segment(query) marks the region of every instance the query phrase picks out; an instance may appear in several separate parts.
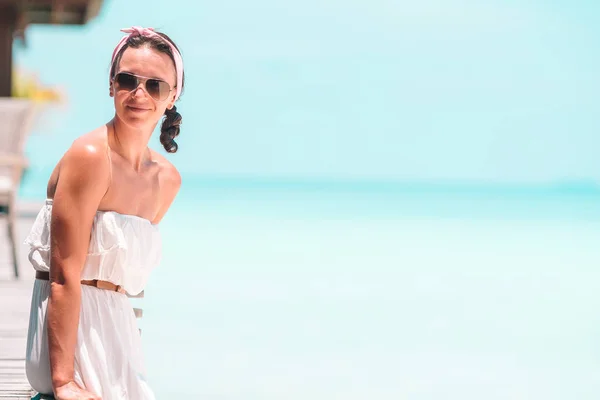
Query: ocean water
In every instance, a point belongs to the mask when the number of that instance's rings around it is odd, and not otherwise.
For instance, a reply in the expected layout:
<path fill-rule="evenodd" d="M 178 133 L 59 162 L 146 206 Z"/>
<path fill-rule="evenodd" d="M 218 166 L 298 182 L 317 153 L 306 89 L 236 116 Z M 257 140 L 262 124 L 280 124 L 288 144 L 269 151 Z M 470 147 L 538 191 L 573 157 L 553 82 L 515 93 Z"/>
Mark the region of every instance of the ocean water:
<path fill-rule="evenodd" d="M 141 304 L 145 311 L 141 324 L 149 378 L 159 399 L 241 399 L 245 400 L 364 399 L 597 399 L 600 394 L 600 329 L 598 285 L 600 281 L 600 192 L 593 186 L 504 187 L 500 186 L 223 179 L 185 176 L 182 191 L 160 226 L 164 243 L 162 264 L 153 274 Z M 22 199 L 43 196 L 39 188 L 43 174 L 23 182 Z"/>
<path fill-rule="evenodd" d="M 277 399 L 596 399 L 600 394 L 600 330 L 598 284 L 600 277 L 598 245 L 600 241 L 600 195 L 594 188 L 499 188 L 413 185 L 214 180 L 185 178 L 181 194 L 161 225 L 164 244 L 163 261 L 150 280 L 143 303 L 145 313 L 142 322 L 148 374 L 159 398 L 272 400 Z"/>
<path fill-rule="evenodd" d="M 149 378 L 159 398 L 238 399 L 596 399 L 600 393 L 600 357 L 597 283 L 600 279 L 598 245 L 600 238 L 600 192 L 592 186 L 509 187 L 378 183 L 211 179 L 185 176 L 182 191 L 160 227 L 164 242 L 163 263 L 153 274 L 141 303 L 145 313 L 141 323 Z M 40 198 L 44 173 L 24 181 L 21 198 Z"/>

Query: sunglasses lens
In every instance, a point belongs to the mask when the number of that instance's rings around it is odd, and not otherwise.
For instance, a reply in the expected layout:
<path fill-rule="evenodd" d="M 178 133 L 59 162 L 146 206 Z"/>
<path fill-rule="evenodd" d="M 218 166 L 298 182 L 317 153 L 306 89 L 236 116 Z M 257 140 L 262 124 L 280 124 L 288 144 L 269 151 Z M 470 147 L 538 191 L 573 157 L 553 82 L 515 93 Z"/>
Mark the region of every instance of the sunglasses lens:
<path fill-rule="evenodd" d="M 165 82 L 161 80 L 153 79 L 148 79 L 146 83 L 146 89 L 150 96 L 157 100 L 161 101 L 166 99 L 170 91 L 169 85 Z"/>
<path fill-rule="evenodd" d="M 117 90 L 122 90 L 131 91 L 135 89 L 138 85 L 138 81 L 136 77 L 130 74 L 120 73 L 115 76 L 115 82 L 117 86 Z"/>
<path fill-rule="evenodd" d="M 162 101 L 167 98 L 171 90 L 169 84 L 159 79 L 146 79 L 145 88 L 148 94 L 157 101 Z M 133 91 L 137 88 L 140 82 L 136 76 L 128 73 L 118 73 L 114 79 L 115 85 L 117 90 Z"/>

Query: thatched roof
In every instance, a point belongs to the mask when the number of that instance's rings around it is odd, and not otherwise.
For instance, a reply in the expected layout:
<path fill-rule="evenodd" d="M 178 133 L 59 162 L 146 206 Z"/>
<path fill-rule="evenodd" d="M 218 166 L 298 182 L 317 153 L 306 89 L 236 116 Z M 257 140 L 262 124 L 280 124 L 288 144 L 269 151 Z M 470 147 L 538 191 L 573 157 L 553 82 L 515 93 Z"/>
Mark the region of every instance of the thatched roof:
<path fill-rule="evenodd" d="M 28 24 L 54 24 L 59 25 L 72 24 L 79 25 L 84 24 L 97 15 L 102 5 L 102 0 L 0 0 L 0 9 L 13 9 L 16 13 L 16 19 L 14 27 L 17 36 L 22 36 Z"/>

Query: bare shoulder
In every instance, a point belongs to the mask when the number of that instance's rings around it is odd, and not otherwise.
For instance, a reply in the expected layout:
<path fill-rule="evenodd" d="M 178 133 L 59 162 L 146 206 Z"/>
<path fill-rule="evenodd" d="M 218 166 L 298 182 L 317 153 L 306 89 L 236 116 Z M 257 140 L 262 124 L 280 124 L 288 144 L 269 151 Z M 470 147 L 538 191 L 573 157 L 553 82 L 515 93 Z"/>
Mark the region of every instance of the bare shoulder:
<path fill-rule="evenodd" d="M 174 189 L 176 193 L 181 185 L 182 179 L 180 174 L 176 167 L 165 157 L 157 152 L 152 150 L 152 156 L 154 160 L 158 165 L 159 169 L 159 178 L 162 185 L 167 188 Z"/>
<path fill-rule="evenodd" d="M 83 135 L 75 139 L 62 158 L 61 163 L 75 164 L 81 166 L 98 168 L 100 173 L 109 167 L 107 159 L 107 144 L 106 137 L 102 135 L 100 127 L 98 129 Z"/>
<path fill-rule="evenodd" d="M 110 167 L 107 155 L 107 146 L 105 138 L 96 130 L 77 138 L 68 149 L 60 160 L 56 176 L 51 178 L 54 186 L 49 192 L 49 197 L 54 198 L 53 212 L 56 216 L 60 215 L 66 220 L 74 218 L 88 221 L 96 210 L 109 185 Z M 71 212 L 73 207 L 79 208 L 78 214 Z"/>
<path fill-rule="evenodd" d="M 182 181 L 181 175 L 174 165 L 162 155 L 152 150 L 152 155 L 153 159 L 158 165 L 159 170 L 158 175 L 161 188 L 161 207 L 153 222 L 157 224 L 161 221 L 172 204 L 180 189 Z"/>

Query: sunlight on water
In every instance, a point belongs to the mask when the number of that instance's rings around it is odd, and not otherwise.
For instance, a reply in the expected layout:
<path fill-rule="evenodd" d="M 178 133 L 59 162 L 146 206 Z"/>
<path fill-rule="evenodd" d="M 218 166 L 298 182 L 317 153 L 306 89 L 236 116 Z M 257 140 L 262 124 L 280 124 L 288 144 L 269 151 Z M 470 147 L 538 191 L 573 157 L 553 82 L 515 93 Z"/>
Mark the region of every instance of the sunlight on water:
<path fill-rule="evenodd" d="M 197 398 L 292 399 L 483 399 L 563 399 L 569 397 L 592 399 L 600 390 L 597 338 L 600 326 L 593 316 L 600 303 L 594 293 L 599 278 L 597 244 L 600 239 L 598 199 L 594 196 L 521 196 L 433 194 L 396 195 L 360 193 L 243 188 L 222 190 L 195 188 L 179 199 L 161 228 L 165 244 L 163 263 L 153 276 L 146 292 L 143 340 L 146 348 L 149 373 L 160 398 L 173 398 L 187 391 L 190 382 L 196 382 Z"/>

